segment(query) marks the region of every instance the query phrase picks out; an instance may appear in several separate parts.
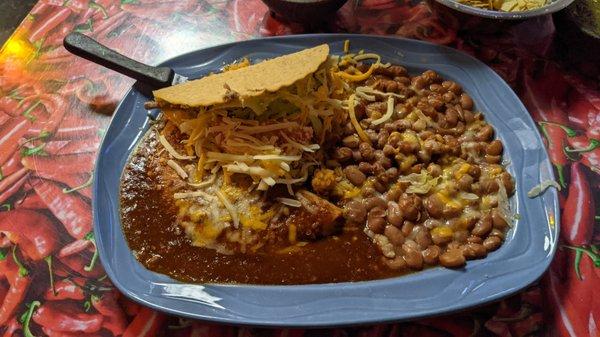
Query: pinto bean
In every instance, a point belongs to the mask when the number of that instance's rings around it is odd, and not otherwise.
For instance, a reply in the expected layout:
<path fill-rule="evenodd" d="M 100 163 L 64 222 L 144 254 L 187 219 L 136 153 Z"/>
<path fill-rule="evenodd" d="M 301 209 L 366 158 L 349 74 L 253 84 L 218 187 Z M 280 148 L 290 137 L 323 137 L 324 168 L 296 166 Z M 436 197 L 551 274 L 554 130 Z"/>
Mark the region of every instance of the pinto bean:
<path fill-rule="evenodd" d="M 422 204 L 421 198 L 415 195 L 403 195 L 399 200 L 398 204 L 403 211 L 404 217 L 411 221 L 417 221 L 420 215 L 421 202 Z"/>
<path fill-rule="evenodd" d="M 438 94 L 437 96 L 428 99 L 428 104 L 438 111 L 442 111 L 442 107 L 443 109 L 445 107 L 444 102 Z"/>
<path fill-rule="evenodd" d="M 384 231 L 384 235 L 388 238 L 391 243 L 397 246 L 403 244 L 405 239 L 404 235 L 403 235 L 401 230 L 396 227 L 391 225 L 387 225 Z"/>
<path fill-rule="evenodd" d="M 363 205 L 364 203 L 366 210 L 370 210 L 376 207 L 379 207 L 383 209 L 387 208 L 387 204 L 386 200 L 380 197 L 370 197 L 363 200 Z"/>
<path fill-rule="evenodd" d="M 457 184 L 460 189 L 461 190 L 465 191 L 469 191 L 474 181 L 473 177 L 467 174 L 465 174 L 458 180 Z"/>
<path fill-rule="evenodd" d="M 437 230 L 433 230 L 435 231 L 431 231 L 431 238 L 434 244 L 438 245 L 442 245 L 447 243 L 451 241 L 454 237 L 451 235 L 444 235 Z"/>
<path fill-rule="evenodd" d="M 378 133 L 374 130 L 370 129 L 366 129 L 365 132 L 369 138 L 372 143 L 376 143 L 377 141 Z"/>
<path fill-rule="evenodd" d="M 460 104 L 463 109 L 468 110 L 472 110 L 474 104 L 472 98 L 467 94 L 466 93 L 462 93 L 460 97 Z"/>
<path fill-rule="evenodd" d="M 439 84 L 435 83 L 429 86 L 429 90 L 432 92 L 436 92 L 436 93 L 440 91 L 443 87 Z"/>
<path fill-rule="evenodd" d="M 493 209 L 491 213 L 492 219 L 493 227 L 497 229 L 504 230 L 508 227 L 508 224 L 504 218 L 499 212 L 497 209 Z"/>
<path fill-rule="evenodd" d="M 403 222 L 402 229 L 401 227 L 402 232 L 405 237 L 410 235 L 412 232 L 414 225 L 414 223 L 410 221 L 406 220 Z"/>
<path fill-rule="evenodd" d="M 345 205 L 343 209 L 343 214 L 345 218 L 353 222 L 360 223 L 364 222 L 367 215 L 367 210 L 364 204 L 360 201 L 356 200 L 352 200 Z"/>
<path fill-rule="evenodd" d="M 401 227 L 403 223 L 403 216 L 402 211 L 397 203 L 393 201 L 388 201 L 387 215 L 387 219 L 389 223 L 397 227 Z"/>
<path fill-rule="evenodd" d="M 407 265 L 412 269 L 417 270 L 421 270 L 423 267 L 423 257 L 419 251 L 405 244 L 402 247 L 403 253 L 403 257 Z"/>
<path fill-rule="evenodd" d="M 384 155 L 393 157 L 396 153 L 396 151 L 394 147 L 388 144 L 386 144 L 385 146 L 384 144 L 383 151 Z"/>
<path fill-rule="evenodd" d="M 374 187 L 367 185 L 369 184 L 364 184 L 361 188 L 361 192 L 364 197 L 370 197 L 375 196 L 375 195 L 377 192 Z"/>
<path fill-rule="evenodd" d="M 377 160 L 376 165 L 377 163 L 380 165 L 386 170 L 391 168 L 392 166 L 392 162 L 390 158 L 384 156 L 384 157 Z"/>
<path fill-rule="evenodd" d="M 483 215 L 475 225 L 475 226 L 472 231 L 472 234 L 477 236 L 482 237 L 486 235 L 491 231 L 492 227 L 492 217 L 489 213 L 484 215 Z"/>
<path fill-rule="evenodd" d="M 421 76 L 418 76 L 413 78 L 413 84 L 416 89 L 421 89 L 425 88 L 428 84 L 428 83 L 427 79 Z"/>
<path fill-rule="evenodd" d="M 486 178 L 484 179 L 480 179 L 479 181 L 480 187 L 480 191 L 484 194 L 489 194 L 497 192 L 499 187 L 497 181 L 492 179 Z"/>
<path fill-rule="evenodd" d="M 479 141 L 483 142 L 488 141 L 493 137 L 494 133 L 492 126 L 488 125 L 484 125 L 476 134 L 476 139 Z"/>
<path fill-rule="evenodd" d="M 370 230 L 377 234 L 383 233 L 385 228 L 385 210 L 380 207 L 375 207 L 368 212 L 367 219 L 367 225 Z"/>
<path fill-rule="evenodd" d="M 514 192 L 515 187 L 515 183 L 513 177 L 507 172 L 502 172 L 504 173 L 500 174 L 500 178 L 505 188 L 508 195 L 512 195 Z"/>
<path fill-rule="evenodd" d="M 442 95 L 442 99 L 447 103 L 449 103 L 456 99 L 456 95 L 452 92 L 446 92 Z"/>
<path fill-rule="evenodd" d="M 430 235 L 429 230 L 423 226 L 420 225 L 413 227 L 414 241 L 423 249 L 427 247 L 432 244 L 431 236 Z"/>
<path fill-rule="evenodd" d="M 450 84 L 447 89 L 457 95 L 461 94 L 462 92 L 462 87 L 457 83 L 453 81 L 450 81 Z"/>
<path fill-rule="evenodd" d="M 373 187 L 380 193 L 385 193 L 387 189 L 382 183 L 375 179 L 374 181 L 373 179 Z M 374 170 L 374 174 L 376 171 L 377 165 L 374 165 L 375 169 Z M 383 171 L 382 169 L 379 173 Z"/>
<path fill-rule="evenodd" d="M 465 230 L 458 230 L 453 233 L 453 239 L 454 241 L 460 243 L 466 243 L 469 236 L 469 232 Z"/>
<path fill-rule="evenodd" d="M 468 173 L 470 173 L 468 174 L 475 178 L 479 178 L 481 174 L 481 170 L 479 166 L 474 165 L 470 165 Z"/>
<path fill-rule="evenodd" d="M 424 221 L 423 222 L 423 227 L 424 225 L 427 229 L 431 230 L 436 227 L 442 226 L 443 225 L 441 221 L 431 218 L 429 218 Z"/>
<path fill-rule="evenodd" d="M 430 216 L 435 218 L 439 218 L 443 216 L 444 207 L 444 203 L 443 202 L 436 194 L 433 194 L 426 198 L 425 197 L 424 204 L 425 208 L 429 215 Z"/>
<path fill-rule="evenodd" d="M 397 184 L 392 186 L 389 189 L 386 194 L 386 199 L 390 201 L 398 201 L 399 198 L 402 194 L 404 189 L 403 189 L 402 185 Z"/>
<path fill-rule="evenodd" d="M 419 250 L 420 248 L 418 244 L 414 241 L 412 239 L 406 238 L 404 244 L 402 245 L 402 249 L 404 249 L 404 247 L 409 247 L 415 250 Z"/>
<path fill-rule="evenodd" d="M 464 121 L 468 124 L 471 123 L 475 120 L 474 115 L 474 113 L 468 110 L 463 110 L 462 114 L 463 116 Z M 457 106 L 461 108 L 462 111 L 462 107 L 460 107 L 460 105 Z"/>
<path fill-rule="evenodd" d="M 387 184 L 395 180 L 398 176 L 398 169 L 394 167 L 391 167 L 384 172 L 378 175 L 377 177 L 380 182 L 384 184 Z"/>
<path fill-rule="evenodd" d="M 383 257 L 382 258 L 385 265 L 389 268 L 393 270 L 400 270 L 404 269 L 408 266 L 407 265 L 403 257 L 399 256 L 395 256 L 397 257 L 390 259 Z"/>
<path fill-rule="evenodd" d="M 494 251 L 498 249 L 501 245 L 502 243 L 502 239 L 496 236 L 489 236 L 483 241 L 483 245 L 487 251 Z"/>
<path fill-rule="evenodd" d="M 505 233 L 502 231 L 498 229 L 494 228 L 490 233 L 489 236 L 496 236 L 503 240 L 505 239 Z"/>
<path fill-rule="evenodd" d="M 342 140 L 342 142 L 344 145 L 345 146 L 352 149 L 357 149 L 360 143 L 360 139 L 358 135 L 354 134 L 353 134 L 346 137 Z"/>
<path fill-rule="evenodd" d="M 384 130 L 381 130 L 379 133 L 377 140 L 377 144 L 378 148 L 383 148 L 387 141 L 390 135 L 388 131 Z"/>
<path fill-rule="evenodd" d="M 486 154 L 490 155 L 497 156 L 501 155 L 503 151 L 503 146 L 501 141 L 497 139 L 489 143 L 486 149 Z"/>
<path fill-rule="evenodd" d="M 359 151 L 361 155 L 362 158 L 369 161 L 373 159 L 374 155 L 374 150 L 370 144 L 366 142 L 363 142 L 359 144 Z"/>
<path fill-rule="evenodd" d="M 499 155 L 492 155 L 486 154 L 484 157 L 486 163 L 491 164 L 499 164 L 501 161 L 501 156 Z"/>
<path fill-rule="evenodd" d="M 485 257 L 487 255 L 487 251 L 486 249 L 482 244 L 478 243 L 466 243 L 462 248 L 463 256 L 468 259 L 476 259 Z"/>
<path fill-rule="evenodd" d="M 350 165 L 343 169 L 343 171 L 346 177 L 350 182 L 356 186 L 362 186 L 366 179 L 366 177 L 364 173 L 360 171 L 358 167 L 354 165 Z"/>
<path fill-rule="evenodd" d="M 358 169 L 365 174 L 369 174 L 372 173 L 373 169 L 372 164 L 371 164 L 367 162 L 360 162 L 358 166 Z"/>
<path fill-rule="evenodd" d="M 480 244 L 484 241 L 483 240 L 481 237 L 475 236 L 470 236 L 467 238 L 467 242 L 470 243 L 475 243 Z"/>
<path fill-rule="evenodd" d="M 434 71 L 432 70 L 425 70 L 427 71 L 423 72 L 421 76 L 423 77 L 430 83 L 438 82 L 440 79 L 439 75 Z"/>
<path fill-rule="evenodd" d="M 449 249 L 439 256 L 439 261 L 442 266 L 450 268 L 455 268 L 460 267 L 465 265 L 466 261 L 464 256 L 462 250 L 458 249 Z"/>
<path fill-rule="evenodd" d="M 350 159 L 351 159 L 353 154 L 351 149 L 348 147 L 340 147 L 335 150 L 334 155 L 334 159 L 335 159 L 341 162 L 344 162 Z"/>
<path fill-rule="evenodd" d="M 397 132 L 398 131 L 393 131 L 388 138 L 388 144 L 394 147 L 401 141 L 402 137 L 401 133 Z"/>
<path fill-rule="evenodd" d="M 429 265 L 433 265 L 437 264 L 441 251 L 440 247 L 439 247 L 435 245 L 431 245 L 421 252 L 424 262 Z"/>
<path fill-rule="evenodd" d="M 427 166 L 427 170 L 431 176 L 436 177 L 440 176 L 442 174 L 442 170 L 440 165 L 432 163 Z"/>
<path fill-rule="evenodd" d="M 457 111 L 455 109 L 451 108 L 446 110 L 446 116 L 445 114 L 446 120 L 446 126 L 449 128 L 455 127 L 457 124 L 459 120 L 459 116 Z"/>

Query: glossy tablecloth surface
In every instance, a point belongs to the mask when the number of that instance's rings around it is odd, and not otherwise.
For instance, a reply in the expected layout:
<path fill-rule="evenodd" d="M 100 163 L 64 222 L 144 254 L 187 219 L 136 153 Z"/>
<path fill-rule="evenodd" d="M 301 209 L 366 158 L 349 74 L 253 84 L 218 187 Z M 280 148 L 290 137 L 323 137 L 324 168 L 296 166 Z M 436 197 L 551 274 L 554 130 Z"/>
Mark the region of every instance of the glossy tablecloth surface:
<path fill-rule="evenodd" d="M 78 30 L 135 59 L 152 64 L 195 49 L 253 37 L 305 32 L 301 26 L 284 22 L 271 16 L 260 0 L 233 1 L 77 0 L 40 0 L 0 52 L 0 233 L 0 332 L 7 336 L 400 336 L 600 336 L 600 297 L 596 290 L 600 280 L 600 257 L 595 245 L 600 239 L 596 204 L 600 204 L 600 92 L 597 86 L 597 64 L 583 62 L 570 67 L 558 56 L 563 45 L 557 42 L 553 18 L 549 16 L 504 26 L 495 32 L 471 28 L 470 24 L 434 14 L 425 3 L 384 0 L 349 1 L 320 31 L 395 35 L 449 45 L 474 55 L 491 66 L 515 89 L 540 127 L 562 187 L 561 197 L 562 243 L 552 266 L 541 281 L 521 293 L 503 301 L 455 315 L 399 324 L 324 330 L 267 330 L 209 325 L 167 316 L 128 301 L 112 287 L 96 258 L 91 218 L 90 185 L 97 148 L 114 107 L 133 81 L 71 55 L 61 47 L 65 33 Z"/>

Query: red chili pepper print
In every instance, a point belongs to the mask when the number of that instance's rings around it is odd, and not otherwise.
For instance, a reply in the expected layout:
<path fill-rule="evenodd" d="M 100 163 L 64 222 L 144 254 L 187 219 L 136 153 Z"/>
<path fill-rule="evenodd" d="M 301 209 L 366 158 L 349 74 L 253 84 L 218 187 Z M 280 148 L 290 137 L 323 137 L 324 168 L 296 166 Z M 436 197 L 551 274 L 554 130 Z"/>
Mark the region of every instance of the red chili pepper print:
<path fill-rule="evenodd" d="M 122 335 L 127 327 L 127 322 L 125 314 L 118 304 L 115 291 L 103 293 L 100 297 L 92 297 L 92 305 L 98 312 L 104 316 L 103 327 L 104 328 L 110 331 L 116 336 Z"/>
<path fill-rule="evenodd" d="M 26 256 L 34 261 L 38 261 L 48 256 L 57 249 L 59 238 L 53 222 L 45 215 L 36 211 L 23 209 L 17 209 L 0 213 L 0 231 L 6 234 L 14 243 L 18 245 Z"/>
<path fill-rule="evenodd" d="M 99 333 L 89 333 L 91 334 L 83 333 L 78 333 L 80 332 L 74 333 L 68 332 L 56 331 L 43 327 L 42 330 L 48 337 L 103 337 L 105 336 Z"/>
<path fill-rule="evenodd" d="M 51 176 L 75 174 L 88 173 L 93 170 L 96 155 L 92 153 L 90 154 L 78 154 L 49 156 L 29 156 L 22 159 L 23 166 L 33 171 L 38 175 L 43 176 Z"/>
<path fill-rule="evenodd" d="M 79 285 L 69 279 L 65 279 L 55 282 L 54 289 L 50 288 L 45 292 L 44 299 L 53 301 L 70 299 L 68 300 L 84 300 L 85 296 L 83 288 Z"/>
<path fill-rule="evenodd" d="M 567 143 L 568 135 L 575 136 L 568 128 L 568 117 L 560 106 L 565 102 L 557 101 L 557 96 L 550 95 L 543 91 L 547 85 L 548 78 L 538 79 L 537 83 L 530 75 L 525 75 L 524 86 L 522 96 L 525 105 L 534 118 L 539 124 L 542 132 L 547 142 L 548 151 L 551 162 L 555 165 L 558 173 L 559 183 L 566 188 L 564 173 L 565 166 L 570 163 L 567 157 L 563 150 Z"/>
<path fill-rule="evenodd" d="M 71 255 L 80 253 L 85 251 L 89 248 L 93 247 L 93 243 L 89 240 L 83 239 L 79 239 L 81 240 L 76 240 L 66 245 L 61 248 L 57 255 L 60 258 L 66 257 Z"/>
<path fill-rule="evenodd" d="M 91 314 L 82 313 L 80 307 L 72 302 L 62 301 L 48 301 L 40 306 L 35 312 L 33 316 L 33 321 L 43 327 L 54 331 L 67 332 L 77 332 L 92 333 L 97 332 L 102 328 L 103 316 L 99 314 Z"/>
<path fill-rule="evenodd" d="M 586 99 L 586 97 L 576 90 L 570 90 L 569 96 L 568 119 L 571 124 L 581 130 L 588 130 L 588 137 L 593 138 L 600 139 L 600 109 L 597 108 Z"/>
<path fill-rule="evenodd" d="M 18 335 L 14 333 L 18 330 L 21 329 L 21 325 L 16 318 L 17 317 L 13 317 L 6 325 L 6 327 L 2 336 L 3 337 L 11 337 L 16 336 Z"/>
<path fill-rule="evenodd" d="M 72 11 L 68 8 L 63 8 L 55 13 L 50 17 L 40 21 L 38 26 L 32 30 L 29 36 L 29 41 L 34 42 L 45 36 L 47 33 L 59 25 L 68 18 Z"/>
<path fill-rule="evenodd" d="M 135 317 L 124 332 L 123 337 L 154 337 L 161 330 L 166 317 L 164 314 L 158 312 L 148 308 L 142 307 L 139 313 Z"/>
<path fill-rule="evenodd" d="M 75 273 L 84 276 L 84 277 L 95 278 L 101 277 L 104 273 L 102 266 L 98 263 L 92 263 L 93 256 L 90 253 L 90 257 L 79 254 L 76 254 L 63 257 L 59 257 L 57 260 L 69 269 L 65 271 L 65 276 L 72 275 Z"/>
<path fill-rule="evenodd" d="M 569 245 L 589 245 L 591 242 L 594 226 L 595 207 L 593 194 L 582 164 L 578 163 L 574 163 L 571 167 L 571 177 L 568 191 L 568 195 L 561 218 L 561 236 Z"/>
<path fill-rule="evenodd" d="M 48 208 L 63 224 L 69 234 L 76 239 L 83 239 L 92 229 L 91 209 L 89 205 L 78 196 L 71 193 L 64 193 L 61 187 L 50 181 L 40 179 L 34 182 L 34 188 L 36 192 L 46 204 Z"/>
<path fill-rule="evenodd" d="M 600 174 L 600 140 L 596 139 L 589 139 L 585 136 L 579 136 L 575 137 L 569 137 L 568 140 L 569 146 L 564 149 L 565 153 L 576 158 L 580 158 L 581 163 L 587 166 L 593 171 Z"/>
<path fill-rule="evenodd" d="M 34 192 L 26 194 L 23 198 L 22 198 L 16 202 L 14 206 L 19 209 L 24 209 L 37 210 L 46 209 L 46 205 L 45 204 L 38 195 Z"/>
<path fill-rule="evenodd" d="M 2 166 L 0 170 L 2 175 L 2 179 L 0 179 L 1 180 L 9 176 L 19 170 L 23 167 L 20 161 L 21 157 L 19 152 L 15 151 L 12 157 L 5 162 Z"/>
<path fill-rule="evenodd" d="M 5 256 L 0 262 L 0 279 L 4 278 L 9 285 L 9 289 L 4 298 L 0 307 L 0 327 L 7 323 L 25 297 L 30 284 L 31 280 L 27 270 L 25 270 L 16 263 L 13 256 Z"/>
<path fill-rule="evenodd" d="M 14 118 L 10 120 L 2 130 L 2 134 L 0 137 L 0 165 L 3 165 L 13 154 L 19 147 L 18 140 L 25 135 L 31 123 L 24 117 L 20 116 Z"/>

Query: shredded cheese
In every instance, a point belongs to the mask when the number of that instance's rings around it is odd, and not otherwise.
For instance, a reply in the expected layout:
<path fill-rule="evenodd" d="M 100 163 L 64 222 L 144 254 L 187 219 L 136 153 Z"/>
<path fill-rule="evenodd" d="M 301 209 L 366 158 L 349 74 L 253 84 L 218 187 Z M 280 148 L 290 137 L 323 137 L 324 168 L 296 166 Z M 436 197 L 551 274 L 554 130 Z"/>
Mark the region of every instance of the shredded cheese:
<path fill-rule="evenodd" d="M 301 156 L 294 156 L 274 155 L 256 155 L 252 157 L 255 160 L 273 160 L 292 161 L 296 161 L 301 159 Z"/>
<path fill-rule="evenodd" d="M 171 156 L 177 159 L 182 160 L 190 160 L 195 158 L 196 157 L 190 156 L 185 156 L 178 153 L 171 145 L 164 136 L 159 134 L 158 137 L 159 141 Z"/>
<path fill-rule="evenodd" d="M 192 183 L 188 182 L 187 184 L 195 188 L 204 188 L 213 185 L 216 180 L 217 175 L 213 175 L 206 181 L 204 181 L 200 183 Z"/>
<path fill-rule="evenodd" d="M 179 164 L 174 161 L 170 159 L 167 161 L 167 165 L 171 167 L 181 178 L 185 179 L 189 176 L 188 175 L 185 171 Z"/>
<path fill-rule="evenodd" d="M 292 207 L 301 207 L 302 205 L 303 204 L 299 201 L 295 199 L 287 198 L 279 197 L 281 198 L 277 198 L 277 201 L 281 203 L 282 204 Z"/>
<path fill-rule="evenodd" d="M 349 96 L 348 103 L 348 111 L 351 122 L 357 132 L 358 136 L 365 142 L 371 144 L 371 141 L 367 134 L 364 131 L 360 125 L 356 117 L 355 112 L 355 95 L 353 94 Z"/>
<path fill-rule="evenodd" d="M 189 192 L 182 192 L 174 193 L 174 198 L 177 199 L 184 199 L 201 197 L 207 200 L 211 200 L 215 198 L 211 195 L 203 191 L 191 191 Z"/>
<path fill-rule="evenodd" d="M 385 114 L 382 117 L 371 122 L 374 125 L 378 125 L 383 123 L 387 121 L 392 117 L 394 110 L 394 97 L 390 96 L 387 101 L 387 110 Z"/>
<path fill-rule="evenodd" d="M 228 211 L 230 215 L 235 226 L 238 227 L 239 225 L 239 216 L 237 210 L 234 205 L 230 202 L 222 191 L 218 190 L 215 193 L 219 199 L 223 204 Z"/>
<path fill-rule="evenodd" d="M 534 198 L 544 193 L 546 189 L 550 187 L 554 187 L 559 191 L 561 190 L 561 186 L 555 181 L 550 179 L 542 181 L 539 185 L 534 186 L 529 192 L 528 190 L 527 196 L 530 198 Z"/>

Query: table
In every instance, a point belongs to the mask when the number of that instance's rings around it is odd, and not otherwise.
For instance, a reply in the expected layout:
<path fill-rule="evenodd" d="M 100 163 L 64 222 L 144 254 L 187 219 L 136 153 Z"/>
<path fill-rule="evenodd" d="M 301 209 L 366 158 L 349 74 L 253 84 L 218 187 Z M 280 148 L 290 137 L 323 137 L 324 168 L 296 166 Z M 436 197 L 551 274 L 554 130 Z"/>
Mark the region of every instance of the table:
<path fill-rule="evenodd" d="M 427 4 L 417 1 L 369 0 L 349 1 L 321 31 L 385 34 L 425 40 L 458 48 L 486 62 L 515 89 L 540 127 L 559 178 L 562 215 L 561 246 L 552 265 L 541 281 L 512 297 L 471 311 L 405 323 L 323 330 L 269 330 L 213 325 L 172 317 L 137 305 L 118 293 L 107 278 L 96 256 L 91 214 L 91 182 L 96 152 L 113 110 L 133 81 L 71 55 L 62 48 L 62 38 L 72 30 L 80 31 L 133 58 L 151 64 L 196 49 L 227 42 L 263 36 L 303 33 L 305 29 L 272 16 L 260 0 L 193 0 L 171 1 L 145 0 L 42 0 L 36 5 L 0 51 L 0 265 L 0 331 L 5 336 L 262 336 L 533 336 L 600 336 L 600 297 L 595 289 L 600 283 L 600 256 L 597 244 L 600 240 L 596 205 L 600 204 L 600 99 L 597 64 L 586 59 L 565 60 L 551 15 L 502 27 L 499 31 L 465 29 L 457 20 L 432 13 Z"/>

